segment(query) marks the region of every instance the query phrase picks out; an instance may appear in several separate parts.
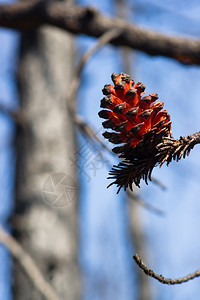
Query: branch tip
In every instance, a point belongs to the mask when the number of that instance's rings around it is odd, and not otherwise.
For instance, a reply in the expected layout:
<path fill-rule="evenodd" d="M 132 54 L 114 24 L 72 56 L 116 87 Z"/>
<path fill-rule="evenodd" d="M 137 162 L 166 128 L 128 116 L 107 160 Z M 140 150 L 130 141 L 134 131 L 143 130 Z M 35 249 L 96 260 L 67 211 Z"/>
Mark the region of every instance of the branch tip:
<path fill-rule="evenodd" d="M 178 284 L 180 284 L 186 282 L 195 278 L 200 277 L 200 269 L 183 277 L 175 278 L 177 279 L 167 278 L 162 275 L 159 275 L 152 270 L 144 264 L 144 263 L 141 259 L 138 254 L 134 254 L 133 257 L 133 258 L 138 266 L 142 269 L 145 274 L 155 279 L 163 284 L 173 285 Z"/>

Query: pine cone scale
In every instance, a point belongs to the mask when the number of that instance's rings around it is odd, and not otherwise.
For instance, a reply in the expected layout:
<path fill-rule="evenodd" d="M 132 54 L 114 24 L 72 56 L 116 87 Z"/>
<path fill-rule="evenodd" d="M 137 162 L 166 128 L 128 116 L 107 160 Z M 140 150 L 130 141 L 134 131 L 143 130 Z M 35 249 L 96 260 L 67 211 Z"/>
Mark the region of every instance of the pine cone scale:
<path fill-rule="evenodd" d="M 102 91 L 105 96 L 101 101 L 101 107 L 106 109 L 99 112 L 100 117 L 107 120 L 102 123 L 105 128 L 110 128 L 116 132 L 106 132 L 102 135 L 112 143 L 120 145 L 112 149 L 114 153 L 118 154 L 123 160 L 118 166 L 114 166 L 110 172 L 111 178 L 115 180 L 111 185 L 116 183 L 119 188 L 118 192 L 122 187 L 126 190 L 127 187 L 131 188 L 134 182 L 138 187 L 142 178 L 147 182 L 147 178 L 151 179 L 151 172 L 158 161 L 156 159 L 158 152 L 157 146 L 161 144 L 164 137 L 168 137 L 171 132 L 171 125 L 170 116 L 165 108 L 163 110 L 164 103 L 159 101 L 157 94 L 151 94 L 143 96 L 145 88 L 145 86 L 141 81 L 135 84 L 129 75 L 123 73 L 119 74 L 113 73 L 111 77 L 115 86 L 106 83 Z"/>

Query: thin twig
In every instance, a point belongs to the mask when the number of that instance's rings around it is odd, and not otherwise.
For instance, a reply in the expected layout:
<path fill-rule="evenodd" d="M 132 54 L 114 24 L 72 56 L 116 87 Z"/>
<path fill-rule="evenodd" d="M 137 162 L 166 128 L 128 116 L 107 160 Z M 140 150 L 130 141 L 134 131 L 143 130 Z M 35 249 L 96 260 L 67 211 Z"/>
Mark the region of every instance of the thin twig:
<path fill-rule="evenodd" d="M 106 44 L 107 44 L 112 40 L 120 35 L 123 31 L 122 29 L 118 28 L 112 28 L 107 31 L 98 39 L 97 43 L 88 50 L 82 57 L 76 69 L 76 73 L 79 77 L 86 63 L 92 55 L 94 55 L 100 48 Z"/>
<path fill-rule="evenodd" d="M 27 123 L 25 118 L 23 114 L 20 110 L 15 109 L 11 109 L 7 107 L 1 103 L 0 104 L 0 112 L 1 112 L 7 115 L 18 125 L 22 127 L 26 127 Z"/>
<path fill-rule="evenodd" d="M 72 104 L 73 104 L 78 88 L 80 84 L 80 80 L 83 69 L 87 61 L 102 47 L 113 39 L 120 35 L 122 31 L 122 29 L 119 29 L 113 28 L 102 34 L 102 35 L 92 47 L 82 56 L 74 72 L 74 78 L 72 82 L 70 91 L 69 92 L 68 96 L 70 100 L 69 102 L 71 109 L 73 108 Z"/>
<path fill-rule="evenodd" d="M 163 189 L 163 191 L 167 189 L 167 188 L 161 181 L 154 177 L 152 177 L 151 180 L 154 184 L 161 188 L 162 191 Z"/>
<path fill-rule="evenodd" d="M 87 121 L 83 120 L 83 118 L 77 115 L 76 110 L 75 103 L 75 99 L 77 92 L 78 88 L 79 88 L 82 71 L 86 63 L 89 59 L 93 55 L 103 46 L 108 43 L 113 39 L 121 34 L 122 30 L 114 28 L 109 30 L 103 34 L 93 46 L 84 54 L 83 55 L 78 64 L 75 70 L 74 75 L 75 73 L 74 78 L 72 81 L 71 88 L 68 94 L 67 101 L 68 108 L 71 114 L 76 125 L 84 135 L 89 141 L 95 140 L 99 145 L 110 153 L 114 154 L 113 153 L 100 139 L 97 135 L 94 129 L 89 125 Z"/>
<path fill-rule="evenodd" d="M 183 277 L 178 278 L 174 279 L 170 278 L 167 278 L 161 275 L 159 275 L 152 270 L 150 269 L 146 266 L 138 255 L 139 254 L 135 254 L 133 257 L 136 263 L 145 273 L 147 275 L 155 279 L 164 284 L 172 285 L 176 284 L 180 284 L 186 282 L 195 278 L 200 277 L 200 269 Z"/>
<path fill-rule="evenodd" d="M 103 143 L 101 139 L 98 137 L 97 132 L 93 129 L 91 125 L 87 124 L 89 123 L 81 117 L 76 114 L 73 115 L 73 119 L 75 123 L 75 124 L 83 135 L 90 141 L 88 142 L 92 142 L 93 140 L 98 143 L 101 147 L 111 154 L 114 155 L 114 153 L 107 147 L 105 143 Z"/>
<path fill-rule="evenodd" d="M 35 286 L 40 292 L 45 299 L 50 300 L 60 300 L 60 299 L 56 294 L 52 287 L 50 285 L 44 278 L 42 274 L 31 257 L 14 238 L 1 226 L 0 227 L 0 242 L 4 244 L 10 251 L 15 258 L 17 259 L 25 271 L 28 275 L 32 282 Z"/>
<path fill-rule="evenodd" d="M 131 200 L 135 201 L 141 206 L 150 211 L 159 216 L 165 216 L 165 212 L 154 206 L 149 203 L 146 203 L 143 201 L 134 193 L 128 189 L 127 190 L 128 196 L 129 196 Z"/>

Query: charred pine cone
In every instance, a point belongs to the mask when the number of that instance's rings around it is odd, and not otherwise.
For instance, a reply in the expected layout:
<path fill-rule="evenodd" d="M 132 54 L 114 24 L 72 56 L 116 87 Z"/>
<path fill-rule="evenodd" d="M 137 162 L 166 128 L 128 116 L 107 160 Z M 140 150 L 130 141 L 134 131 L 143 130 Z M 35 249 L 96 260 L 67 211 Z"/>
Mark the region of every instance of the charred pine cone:
<path fill-rule="evenodd" d="M 111 150 L 122 159 L 118 166 L 113 166 L 108 178 L 114 180 L 109 186 L 116 183 L 119 192 L 123 186 L 125 191 L 128 187 L 132 190 L 133 181 L 139 187 L 141 178 L 146 182 L 151 179 L 151 175 L 153 168 L 157 165 L 161 165 L 166 161 L 168 165 L 173 158 L 177 160 L 189 153 L 195 144 L 199 143 L 199 136 L 190 136 L 176 140 L 171 137 L 171 125 L 170 116 L 164 108 L 163 110 L 164 102 L 157 101 L 159 95 L 155 94 L 150 94 L 143 97 L 145 86 L 142 82 L 135 83 L 129 75 L 122 73 L 120 75 L 113 73 L 111 77 L 114 85 L 106 84 L 102 91 L 105 96 L 101 101 L 101 107 L 105 108 L 98 113 L 100 117 L 107 120 L 102 123 L 104 128 L 113 130 L 104 132 L 102 135 L 112 143 L 119 145 Z"/>

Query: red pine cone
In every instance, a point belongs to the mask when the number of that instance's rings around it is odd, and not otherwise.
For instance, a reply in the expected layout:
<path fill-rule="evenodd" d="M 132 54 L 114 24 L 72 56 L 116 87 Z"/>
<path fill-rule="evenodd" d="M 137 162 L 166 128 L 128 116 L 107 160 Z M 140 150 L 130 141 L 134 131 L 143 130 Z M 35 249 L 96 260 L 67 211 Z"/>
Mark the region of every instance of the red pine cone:
<path fill-rule="evenodd" d="M 106 109 L 99 112 L 100 117 L 107 120 L 102 123 L 103 127 L 112 129 L 115 132 L 104 132 L 103 136 L 111 142 L 115 144 L 121 144 L 120 146 L 113 148 L 113 152 L 117 153 L 124 160 L 118 166 L 113 168 L 110 173 L 113 176 L 109 177 L 116 180 L 111 185 L 115 183 L 119 188 L 118 192 L 123 186 L 125 190 L 129 186 L 132 190 L 132 185 L 133 181 L 138 187 L 142 177 L 147 182 L 147 178 L 151 179 L 151 171 L 156 164 L 155 155 L 157 155 L 157 150 L 156 146 L 160 143 L 163 137 L 169 136 L 171 129 L 170 117 L 165 108 L 163 111 L 164 103 L 159 101 L 155 102 L 158 98 L 158 94 L 150 94 L 143 97 L 145 86 L 143 83 L 139 82 L 134 85 L 134 82 L 129 75 L 122 73 L 120 75 L 113 73 L 111 77 L 115 86 L 108 84 L 104 85 L 103 93 L 105 96 L 101 101 L 101 107 Z"/>

